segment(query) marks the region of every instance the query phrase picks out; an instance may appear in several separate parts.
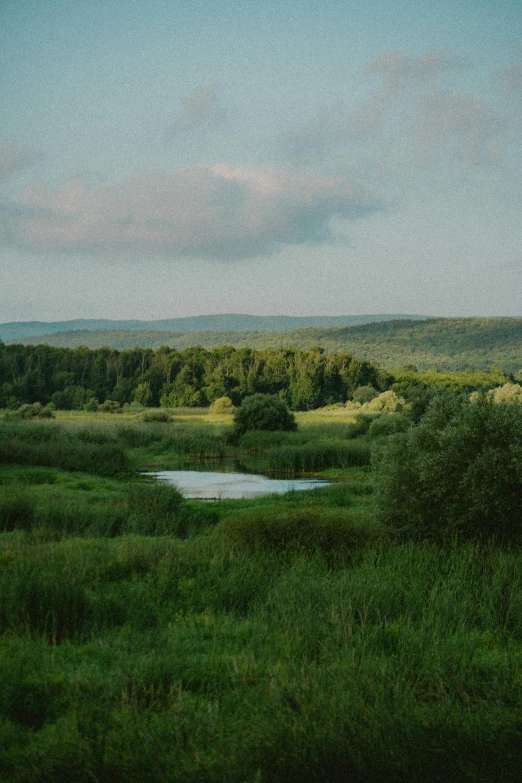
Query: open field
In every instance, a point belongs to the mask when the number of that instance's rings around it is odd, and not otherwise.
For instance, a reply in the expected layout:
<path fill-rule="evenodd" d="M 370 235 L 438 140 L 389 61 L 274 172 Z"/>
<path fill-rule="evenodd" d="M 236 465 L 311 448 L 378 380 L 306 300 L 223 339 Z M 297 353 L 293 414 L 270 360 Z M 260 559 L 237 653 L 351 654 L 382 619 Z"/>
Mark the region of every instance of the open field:
<path fill-rule="evenodd" d="M 520 773 L 522 689 L 522 551 L 517 547 L 483 542 L 396 540 L 378 518 L 370 451 L 384 446 L 387 436 L 367 418 L 336 409 L 297 414 L 298 432 L 252 432 L 233 443 L 230 416 L 212 416 L 201 410 L 174 410 L 172 423 L 144 423 L 137 411 L 118 414 L 58 412 L 55 420 L 35 422 L 0 420 L 0 461 L 0 778 L 7 783 L 86 781 L 221 781 L 225 783 L 307 781 L 515 781 Z M 184 501 L 175 490 L 138 475 L 144 469 L 217 466 L 284 474 L 334 476 L 330 487 L 250 500 Z"/>

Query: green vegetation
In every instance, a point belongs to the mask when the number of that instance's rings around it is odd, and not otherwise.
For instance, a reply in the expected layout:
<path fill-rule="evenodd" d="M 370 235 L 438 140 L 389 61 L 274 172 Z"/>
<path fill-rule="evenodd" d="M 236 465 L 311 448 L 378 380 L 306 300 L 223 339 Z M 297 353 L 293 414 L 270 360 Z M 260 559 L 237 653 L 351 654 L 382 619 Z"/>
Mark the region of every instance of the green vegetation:
<path fill-rule="evenodd" d="M 298 428 L 295 418 L 282 399 L 274 395 L 262 394 L 255 394 L 246 397 L 239 408 L 234 412 L 234 433 L 236 437 L 240 437 L 248 432 L 257 430 L 268 431 L 294 431 Z"/>
<path fill-rule="evenodd" d="M 342 404 L 295 414 L 298 430 L 247 429 L 234 440 L 234 423 L 227 410 L 187 409 L 159 410 L 122 406 L 119 413 L 57 411 L 55 420 L 0 418 L 0 779 L 6 783 L 143 783 L 247 783 L 314 781 L 481 783 L 518 780 L 520 767 L 522 692 L 522 409 L 517 393 L 472 396 L 459 378 L 452 387 L 423 384 L 410 369 L 394 393 L 404 399 L 399 412 L 358 413 Z M 209 465 L 289 476 L 311 474 L 334 479 L 330 486 L 249 500 L 189 501 L 174 488 L 143 475 L 143 471 Z"/>
<path fill-rule="evenodd" d="M 282 329 L 278 332 L 260 331 L 261 326 L 239 326 L 227 331 L 215 330 L 184 333 L 152 330 L 114 331 L 80 331 L 20 339 L 29 346 L 44 342 L 54 346 L 74 348 L 78 346 L 105 347 L 124 349 L 171 347 L 180 351 L 195 346 L 202 346 L 208 349 L 223 345 L 264 350 L 268 347 L 279 349 L 293 347 L 308 351 L 314 344 L 327 352 L 345 351 L 369 362 L 374 362 L 390 370 L 398 367 L 413 364 L 423 371 L 435 367 L 441 370 L 479 370 L 496 366 L 514 374 L 522 370 L 522 318 L 454 318 L 386 320 L 382 317 L 379 322 L 348 326 L 299 328 L 289 332 Z M 250 331 L 236 331 L 243 328 Z"/>
<path fill-rule="evenodd" d="M 473 403 L 448 393 L 436 396 L 418 425 L 408 429 L 375 455 L 376 460 L 378 508 L 379 518 L 395 534 L 408 538 L 443 540 L 455 536 L 462 538 L 490 538 L 519 543 L 522 539 L 522 404 L 495 403 L 485 397 Z"/>

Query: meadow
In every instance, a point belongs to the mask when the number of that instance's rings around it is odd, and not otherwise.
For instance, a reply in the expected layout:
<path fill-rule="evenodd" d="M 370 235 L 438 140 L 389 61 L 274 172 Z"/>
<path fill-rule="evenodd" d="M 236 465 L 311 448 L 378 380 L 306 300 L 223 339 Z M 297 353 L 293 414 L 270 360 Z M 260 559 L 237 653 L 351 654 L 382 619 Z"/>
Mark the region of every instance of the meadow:
<path fill-rule="evenodd" d="M 296 432 L 248 432 L 238 440 L 231 437 L 231 416 L 210 415 L 205 409 L 171 411 L 171 421 L 143 421 L 144 412 L 102 413 L 58 412 L 55 419 L 33 421 L 0 420 L 0 780 L 12 783 L 112 782 L 255 783 L 297 781 L 514 781 L 520 779 L 522 740 L 522 552 L 518 545 L 487 539 L 396 536 L 376 510 L 383 491 L 375 458 L 396 436 L 389 417 L 332 410 L 298 413 Z M 185 468 L 259 471 L 273 476 L 312 475 L 333 479 L 329 487 L 250 500 L 186 501 L 176 490 L 142 475 L 142 471 Z"/>

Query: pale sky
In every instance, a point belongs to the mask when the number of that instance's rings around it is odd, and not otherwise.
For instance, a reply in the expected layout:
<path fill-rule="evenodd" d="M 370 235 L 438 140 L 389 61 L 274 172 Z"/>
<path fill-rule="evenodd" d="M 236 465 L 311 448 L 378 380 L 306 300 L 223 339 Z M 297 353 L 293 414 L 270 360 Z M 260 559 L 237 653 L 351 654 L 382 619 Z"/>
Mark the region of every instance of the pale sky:
<path fill-rule="evenodd" d="M 522 315 L 522 5 L 519 0 L 313 0 L 142 0 L 1 0 L 0 23 L 0 321 L 85 318 L 163 318 L 213 313 L 324 315 L 397 312 L 453 316 Z"/>

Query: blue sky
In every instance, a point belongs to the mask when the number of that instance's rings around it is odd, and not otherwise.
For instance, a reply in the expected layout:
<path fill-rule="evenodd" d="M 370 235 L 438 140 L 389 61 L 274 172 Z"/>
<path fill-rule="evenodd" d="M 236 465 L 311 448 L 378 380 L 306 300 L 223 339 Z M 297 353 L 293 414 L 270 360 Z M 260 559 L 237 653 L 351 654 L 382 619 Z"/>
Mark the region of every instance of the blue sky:
<path fill-rule="evenodd" d="M 451 315 L 522 315 L 522 6 L 514 1 L 371 2 L 243 1 L 186 2 L 111 0 L 2 0 L 0 18 L 0 321 L 83 317 L 156 318 L 223 312 L 326 314 L 393 312 Z"/>

